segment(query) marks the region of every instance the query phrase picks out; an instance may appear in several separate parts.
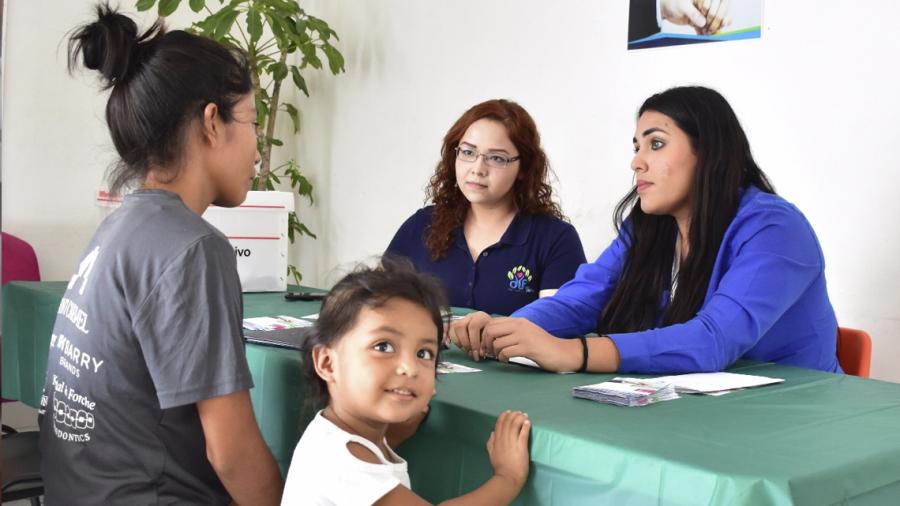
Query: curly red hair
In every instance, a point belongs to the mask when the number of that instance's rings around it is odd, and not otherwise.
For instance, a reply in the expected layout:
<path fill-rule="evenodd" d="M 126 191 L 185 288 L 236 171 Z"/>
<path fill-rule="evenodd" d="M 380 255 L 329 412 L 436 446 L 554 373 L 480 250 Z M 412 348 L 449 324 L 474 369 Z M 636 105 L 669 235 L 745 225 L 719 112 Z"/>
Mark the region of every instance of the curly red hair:
<path fill-rule="evenodd" d="M 469 207 L 469 202 L 456 185 L 455 163 L 456 159 L 456 148 L 464 134 L 471 124 L 481 119 L 490 119 L 501 123 L 506 129 L 507 134 L 519 152 L 520 164 L 519 174 L 511 190 L 519 212 L 529 215 L 543 215 L 565 219 L 558 204 L 552 200 L 552 188 L 549 182 L 550 167 L 547 157 L 540 144 L 540 136 L 534 121 L 525 109 L 516 102 L 503 99 L 494 99 L 477 104 L 468 110 L 457 120 L 444 137 L 441 152 L 441 158 L 430 181 L 426 196 L 435 204 L 431 225 L 426 233 L 425 242 L 433 260 L 437 261 L 445 255 L 452 239 L 452 231 L 463 224 Z"/>

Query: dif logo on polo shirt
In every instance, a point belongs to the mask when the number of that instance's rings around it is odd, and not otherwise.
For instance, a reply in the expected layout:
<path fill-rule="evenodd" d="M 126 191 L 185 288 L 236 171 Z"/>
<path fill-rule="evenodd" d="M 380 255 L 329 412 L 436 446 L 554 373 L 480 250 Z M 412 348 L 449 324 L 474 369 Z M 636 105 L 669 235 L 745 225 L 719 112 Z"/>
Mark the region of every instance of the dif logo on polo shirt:
<path fill-rule="evenodd" d="M 533 291 L 528 285 L 532 280 L 532 276 L 529 269 L 522 265 L 518 265 L 511 269 L 507 274 L 509 282 L 508 285 L 510 289 L 514 291 L 527 292 Z"/>

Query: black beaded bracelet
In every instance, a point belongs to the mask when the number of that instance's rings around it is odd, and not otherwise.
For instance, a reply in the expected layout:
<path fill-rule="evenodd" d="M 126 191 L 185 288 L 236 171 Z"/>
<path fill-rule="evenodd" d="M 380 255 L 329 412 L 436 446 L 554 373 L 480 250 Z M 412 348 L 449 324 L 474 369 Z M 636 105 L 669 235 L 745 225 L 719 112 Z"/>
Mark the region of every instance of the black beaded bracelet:
<path fill-rule="evenodd" d="M 583 351 L 583 358 L 581 366 L 577 372 L 581 373 L 586 371 L 588 363 L 588 348 L 585 336 L 581 335 L 580 334 L 579 338 L 581 342 Z"/>

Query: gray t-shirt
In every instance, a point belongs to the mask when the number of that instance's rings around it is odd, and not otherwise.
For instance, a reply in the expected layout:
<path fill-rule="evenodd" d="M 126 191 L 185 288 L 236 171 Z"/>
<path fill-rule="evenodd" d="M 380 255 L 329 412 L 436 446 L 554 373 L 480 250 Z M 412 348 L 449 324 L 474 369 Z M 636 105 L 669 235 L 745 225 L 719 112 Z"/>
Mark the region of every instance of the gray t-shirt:
<path fill-rule="evenodd" d="M 252 388 L 252 382 L 242 342 L 242 296 L 233 250 L 224 235 L 186 207 L 176 194 L 159 190 L 140 190 L 124 198 L 122 206 L 101 223 L 78 266 L 59 307 L 50 346 L 47 377 L 41 404 L 41 436 L 42 468 L 47 504 L 227 504 L 230 499 L 207 459 L 203 432 L 195 402 Z"/>

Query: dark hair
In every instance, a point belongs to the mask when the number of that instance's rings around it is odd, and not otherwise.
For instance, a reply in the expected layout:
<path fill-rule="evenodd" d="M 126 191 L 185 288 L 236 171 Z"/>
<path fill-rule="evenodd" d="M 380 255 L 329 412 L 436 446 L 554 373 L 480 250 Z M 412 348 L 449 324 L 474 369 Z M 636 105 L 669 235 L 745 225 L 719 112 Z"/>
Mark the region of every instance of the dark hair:
<path fill-rule="evenodd" d="M 70 37 L 68 44 L 68 68 L 71 73 L 80 57 L 85 68 L 99 71 L 104 81 L 104 89 L 112 88 L 106 109 L 106 120 L 120 160 L 111 168 L 108 177 L 111 193 L 117 194 L 122 190 L 145 179 L 150 170 L 170 170 L 168 177 L 177 178 L 177 166 L 183 153 L 186 126 L 194 119 L 201 117 L 207 104 L 215 103 L 224 122 L 231 121 L 234 104 L 253 89 L 245 53 L 237 49 L 230 49 L 212 40 L 179 30 L 167 32 L 159 19 L 147 30 L 140 35 L 134 21 L 110 8 L 107 3 L 96 6 L 97 21 L 78 28 Z"/>
<path fill-rule="evenodd" d="M 480 103 L 467 110 L 454 124 L 444 137 L 441 152 L 441 159 L 436 167 L 427 191 L 427 198 L 432 200 L 435 206 L 432 217 L 432 223 L 426 234 L 425 242 L 433 260 L 438 260 L 445 255 L 452 239 L 452 231 L 463 224 L 470 203 L 456 185 L 456 148 L 469 126 L 480 119 L 489 119 L 499 122 L 504 126 L 511 141 L 519 152 L 520 160 L 519 175 L 511 189 L 519 212 L 529 215 L 545 215 L 565 219 L 558 205 L 552 199 L 552 188 L 549 183 L 550 166 L 546 155 L 541 146 L 539 133 L 533 119 L 524 108 L 515 102 L 503 99 L 495 99 Z"/>
<path fill-rule="evenodd" d="M 445 322 L 441 310 L 448 304 L 440 281 L 432 276 L 418 272 L 406 258 L 384 256 L 373 269 L 362 265 L 339 281 L 324 298 L 318 317 L 306 343 L 303 364 L 305 380 L 308 387 L 307 404 L 316 410 L 326 406 L 329 400 L 327 385 L 316 373 L 311 352 L 316 345 L 330 346 L 338 341 L 355 326 L 358 316 L 364 307 L 376 309 L 382 306 L 390 299 L 400 298 L 421 306 L 428 312 L 437 329 L 438 343 L 442 340 Z M 439 359 L 439 348 L 435 361 Z"/>
<path fill-rule="evenodd" d="M 646 111 L 656 111 L 669 117 L 688 135 L 697 161 L 695 173 L 691 186 L 691 215 L 688 256 L 680 261 L 677 292 L 660 320 L 658 312 L 664 291 L 671 285 L 672 264 L 674 260 L 677 225 L 673 217 L 666 215 L 649 215 L 642 211 L 636 189 L 632 189 L 617 205 L 614 215 L 614 225 L 628 247 L 621 276 L 609 301 L 598 317 L 598 333 L 630 332 L 683 322 L 692 318 L 698 313 L 705 297 L 718 252 L 726 230 L 735 216 L 742 193 L 750 184 L 767 193 L 776 192 L 753 158 L 747 138 L 733 110 L 722 95 L 709 88 L 695 86 L 672 88 L 649 97 L 638 110 L 638 118 Z M 622 218 L 628 211 L 628 223 Z"/>

